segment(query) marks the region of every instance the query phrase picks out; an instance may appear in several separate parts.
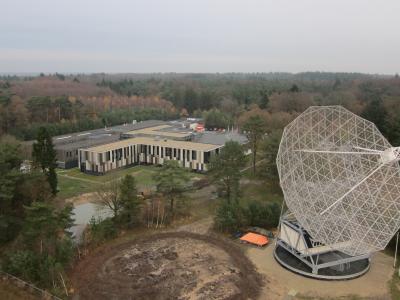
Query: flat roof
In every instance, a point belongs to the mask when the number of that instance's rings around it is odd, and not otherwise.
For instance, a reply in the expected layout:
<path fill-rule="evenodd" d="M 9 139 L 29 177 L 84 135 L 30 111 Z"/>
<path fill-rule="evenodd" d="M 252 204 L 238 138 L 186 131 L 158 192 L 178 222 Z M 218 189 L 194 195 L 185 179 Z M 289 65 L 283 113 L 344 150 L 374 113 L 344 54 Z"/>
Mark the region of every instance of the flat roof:
<path fill-rule="evenodd" d="M 183 149 L 190 150 L 210 151 L 219 148 L 223 146 L 221 145 L 207 144 L 203 143 L 199 143 L 187 141 L 168 140 L 162 139 L 157 139 L 145 137 L 134 137 L 136 138 L 131 138 L 114 142 L 85 149 L 87 151 L 101 153 L 109 151 L 126 147 L 137 144 L 166 147 Z"/>
<path fill-rule="evenodd" d="M 108 127 L 104 127 L 90 130 L 71 133 L 55 136 L 52 137 L 53 143 L 56 147 L 60 146 L 60 148 L 67 147 L 72 148 L 74 143 L 78 146 L 75 148 L 82 147 L 82 143 L 85 144 L 84 140 L 92 139 L 96 139 L 99 137 L 111 134 L 113 134 L 119 137 L 120 133 L 124 133 L 129 131 L 140 130 L 149 127 L 153 127 L 168 123 L 166 121 L 156 120 L 147 120 L 134 123 L 129 123 Z M 30 141 L 25 141 L 24 144 L 30 145 L 37 141 L 35 139 Z"/>
<path fill-rule="evenodd" d="M 231 132 L 229 132 L 204 131 L 206 132 L 200 133 L 195 135 L 193 141 L 200 143 L 204 143 L 218 145 L 223 145 L 228 141 L 233 141 L 237 142 L 242 145 L 247 143 L 248 141 L 247 137 L 245 135 L 235 132 L 229 131 Z"/>
<path fill-rule="evenodd" d="M 101 135 L 94 135 L 87 139 L 78 140 L 63 144 L 55 144 L 54 148 L 57 150 L 69 151 L 73 151 L 78 149 L 80 148 L 84 148 L 96 146 L 102 144 L 110 143 L 116 141 L 120 139 L 118 134 L 103 134 Z"/>
<path fill-rule="evenodd" d="M 188 130 L 183 131 L 170 125 L 166 124 L 162 125 L 160 125 L 131 131 L 127 132 L 126 133 L 126 134 L 133 135 L 141 134 L 159 136 L 171 137 L 180 138 L 184 138 L 189 136 L 192 135 L 192 132 Z"/>

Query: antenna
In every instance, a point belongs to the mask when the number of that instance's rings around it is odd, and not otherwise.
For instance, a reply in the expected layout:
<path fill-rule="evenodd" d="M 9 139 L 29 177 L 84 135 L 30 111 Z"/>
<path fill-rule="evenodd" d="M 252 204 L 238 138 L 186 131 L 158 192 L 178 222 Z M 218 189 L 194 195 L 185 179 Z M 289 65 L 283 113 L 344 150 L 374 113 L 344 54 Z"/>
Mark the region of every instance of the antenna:
<path fill-rule="evenodd" d="M 392 146 L 373 123 L 358 116 L 340 106 L 312 106 L 287 125 L 283 133 L 276 161 L 286 206 L 298 223 L 313 239 L 335 251 L 339 251 L 353 257 L 372 253 L 383 249 L 400 228 L 400 148 Z"/>

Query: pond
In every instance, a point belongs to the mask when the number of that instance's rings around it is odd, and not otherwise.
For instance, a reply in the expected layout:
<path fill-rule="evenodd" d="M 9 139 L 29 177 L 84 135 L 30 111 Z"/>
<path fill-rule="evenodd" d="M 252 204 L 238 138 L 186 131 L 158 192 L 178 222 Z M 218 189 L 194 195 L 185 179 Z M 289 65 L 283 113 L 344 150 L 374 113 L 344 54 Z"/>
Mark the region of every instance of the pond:
<path fill-rule="evenodd" d="M 112 216 L 111 211 L 105 207 L 100 206 L 92 203 L 85 203 L 74 206 L 73 212 L 74 214 L 73 218 L 75 219 L 75 225 L 70 228 L 70 231 L 73 235 L 73 239 L 78 242 L 80 239 L 84 230 L 91 219 L 93 217 L 97 219 L 99 218 L 104 219 L 108 217 Z"/>

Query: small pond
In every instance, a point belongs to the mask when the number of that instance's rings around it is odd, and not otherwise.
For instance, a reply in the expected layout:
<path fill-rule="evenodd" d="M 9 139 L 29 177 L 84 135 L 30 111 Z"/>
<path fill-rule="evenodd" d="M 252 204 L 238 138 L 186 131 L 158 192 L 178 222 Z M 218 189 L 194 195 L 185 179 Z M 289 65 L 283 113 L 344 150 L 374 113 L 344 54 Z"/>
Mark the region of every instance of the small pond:
<path fill-rule="evenodd" d="M 110 210 L 104 207 L 91 203 L 82 203 L 84 204 L 75 205 L 73 211 L 74 215 L 73 217 L 75 220 L 75 225 L 71 227 L 70 231 L 72 232 L 75 241 L 79 241 L 84 230 L 87 225 L 90 221 L 92 217 L 97 219 L 99 218 L 104 219 L 111 216 L 112 214 Z"/>

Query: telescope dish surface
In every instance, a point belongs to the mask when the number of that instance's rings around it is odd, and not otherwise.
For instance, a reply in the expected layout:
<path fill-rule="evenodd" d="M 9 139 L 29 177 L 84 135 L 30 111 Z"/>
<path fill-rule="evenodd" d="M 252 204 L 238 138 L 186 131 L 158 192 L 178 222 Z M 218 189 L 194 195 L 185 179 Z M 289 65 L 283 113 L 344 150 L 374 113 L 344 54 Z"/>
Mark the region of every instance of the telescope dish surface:
<path fill-rule="evenodd" d="M 284 130 L 277 157 L 277 164 L 280 181 L 287 207 L 301 225 L 311 236 L 314 240 L 329 246 L 334 250 L 341 251 L 352 256 L 367 254 L 384 249 L 392 237 L 400 227 L 400 185 L 399 148 L 393 148 L 373 123 L 358 116 L 340 106 L 312 106 L 290 123 Z"/>

